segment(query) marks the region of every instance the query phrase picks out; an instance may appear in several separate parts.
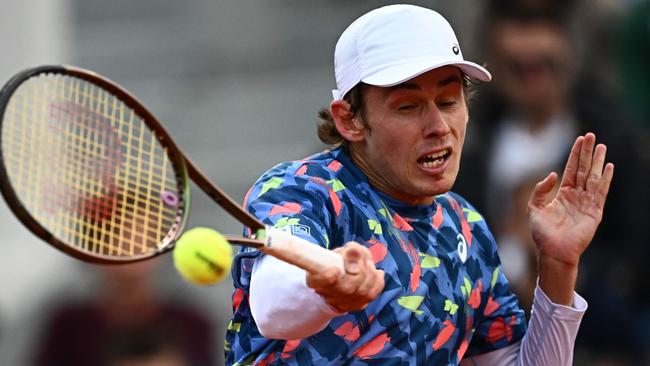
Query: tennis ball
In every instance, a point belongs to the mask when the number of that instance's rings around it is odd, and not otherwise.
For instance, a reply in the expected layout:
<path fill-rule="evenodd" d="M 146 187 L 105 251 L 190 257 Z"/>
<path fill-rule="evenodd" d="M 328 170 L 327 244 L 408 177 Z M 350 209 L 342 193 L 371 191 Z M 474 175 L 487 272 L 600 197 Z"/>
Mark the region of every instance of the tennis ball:
<path fill-rule="evenodd" d="M 194 284 L 201 285 L 209 285 L 214 284 L 223 279 L 230 271 L 233 253 L 231 247 L 223 235 L 212 229 L 204 227 L 196 227 L 184 233 L 177 241 L 173 252 L 174 264 L 178 272 L 188 281 Z"/>

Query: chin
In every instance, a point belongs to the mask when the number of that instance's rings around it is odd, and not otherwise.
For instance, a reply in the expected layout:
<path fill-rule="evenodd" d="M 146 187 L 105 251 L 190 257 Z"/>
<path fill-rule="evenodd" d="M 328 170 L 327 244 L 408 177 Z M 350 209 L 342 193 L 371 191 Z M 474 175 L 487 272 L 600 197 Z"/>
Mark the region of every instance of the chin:
<path fill-rule="evenodd" d="M 422 187 L 419 191 L 419 195 L 423 197 L 432 197 L 437 195 L 444 194 L 450 191 L 453 184 L 445 182 L 440 182 L 434 185 L 430 185 L 426 187 Z"/>
<path fill-rule="evenodd" d="M 450 185 L 442 187 L 436 187 L 435 189 L 431 190 L 429 196 L 436 196 L 442 194 L 444 194 L 450 191 L 452 186 Z"/>
<path fill-rule="evenodd" d="M 435 180 L 435 184 L 432 186 L 433 190 L 437 192 L 436 195 L 446 193 L 451 190 L 454 184 L 457 174 L 457 170 L 453 174 L 451 173 L 444 174 L 443 176 Z"/>

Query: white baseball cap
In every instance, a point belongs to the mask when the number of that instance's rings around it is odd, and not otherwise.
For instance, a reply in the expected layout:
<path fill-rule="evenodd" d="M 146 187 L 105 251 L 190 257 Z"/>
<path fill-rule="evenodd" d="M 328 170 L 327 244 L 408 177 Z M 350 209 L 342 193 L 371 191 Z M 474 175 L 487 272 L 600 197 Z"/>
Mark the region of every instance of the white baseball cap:
<path fill-rule="evenodd" d="M 335 76 L 338 89 L 332 91 L 334 99 L 341 99 L 359 82 L 384 87 L 396 85 L 436 68 L 448 65 L 456 65 L 467 75 L 482 81 L 491 81 L 491 75 L 486 69 L 475 63 L 464 60 L 458 41 L 450 24 L 438 13 L 432 10 L 412 5 L 389 5 L 370 11 L 353 22 L 340 36 L 335 49 Z"/>

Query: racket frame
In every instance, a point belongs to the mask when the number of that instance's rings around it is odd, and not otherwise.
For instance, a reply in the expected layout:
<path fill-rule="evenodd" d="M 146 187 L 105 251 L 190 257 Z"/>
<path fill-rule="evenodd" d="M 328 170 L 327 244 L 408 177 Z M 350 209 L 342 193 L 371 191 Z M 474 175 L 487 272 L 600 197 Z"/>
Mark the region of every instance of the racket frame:
<path fill-rule="evenodd" d="M 94 263 L 129 263 L 150 258 L 173 248 L 175 241 L 181 234 L 189 217 L 190 201 L 190 194 L 188 174 L 186 163 L 187 159 L 174 143 L 169 134 L 152 114 L 131 94 L 110 80 L 91 71 L 67 65 L 45 65 L 27 69 L 13 76 L 5 85 L 0 92 L 0 191 L 8 205 L 22 224 L 38 237 L 64 252 L 83 261 Z M 133 111 L 151 131 L 166 151 L 178 182 L 183 182 L 180 186 L 181 192 L 176 222 L 155 250 L 133 257 L 104 255 L 98 256 L 82 250 L 76 249 L 60 240 L 36 220 L 22 203 L 12 186 L 5 164 L 2 149 L 2 136 L 4 116 L 10 100 L 16 90 L 25 82 L 34 77 L 43 74 L 52 74 L 65 75 L 78 78 L 98 86 L 114 95 Z"/>
<path fill-rule="evenodd" d="M 189 217 L 190 199 L 189 179 L 226 211 L 254 233 L 250 238 L 230 236 L 225 236 L 229 242 L 256 248 L 266 253 L 277 257 L 313 273 L 317 273 L 331 266 L 336 266 L 344 273 L 342 257 L 338 254 L 272 227 L 268 227 L 250 213 L 246 211 L 214 184 L 186 156 L 178 147 L 154 115 L 130 93 L 110 80 L 94 72 L 73 66 L 61 65 L 46 65 L 24 70 L 11 78 L 0 91 L 0 190 L 10 208 L 22 224 L 38 237 L 71 256 L 86 262 L 108 264 L 130 263 L 147 259 L 156 256 L 173 248 L 176 240 L 183 231 Z M 173 167 L 177 180 L 181 182 L 182 206 L 178 210 L 177 221 L 174 227 L 163 239 L 156 249 L 145 254 L 132 257 L 121 256 L 93 255 L 66 244 L 50 232 L 35 219 L 21 202 L 11 184 L 6 168 L 2 151 L 2 126 L 5 112 L 11 97 L 18 88 L 24 82 L 35 76 L 48 73 L 72 76 L 94 84 L 113 94 L 134 112 L 152 132 L 166 152 Z"/>

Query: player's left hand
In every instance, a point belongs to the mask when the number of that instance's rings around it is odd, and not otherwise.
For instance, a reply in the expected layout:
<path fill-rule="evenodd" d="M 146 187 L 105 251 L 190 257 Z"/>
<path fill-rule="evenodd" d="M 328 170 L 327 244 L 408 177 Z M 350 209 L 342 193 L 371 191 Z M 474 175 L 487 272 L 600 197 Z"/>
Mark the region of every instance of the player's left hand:
<path fill-rule="evenodd" d="M 602 144 L 595 145 L 595 136 L 592 132 L 577 138 L 571 151 L 564 171 L 560 187 L 555 196 L 549 201 L 548 196 L 557 183 L 558 175 L 553 171 L 545 179 L 537 184 L 528 204 L 529 218 L 532 236 L 539 250 L 540 257 L 551 258 L 555 261 L 570 266 L 577 266 L 581 255 L 589 245 L 602 218 L 605 202 L 613 175 L 614 167 L 612 163 L 605 164 L 606 146 Z"/>

